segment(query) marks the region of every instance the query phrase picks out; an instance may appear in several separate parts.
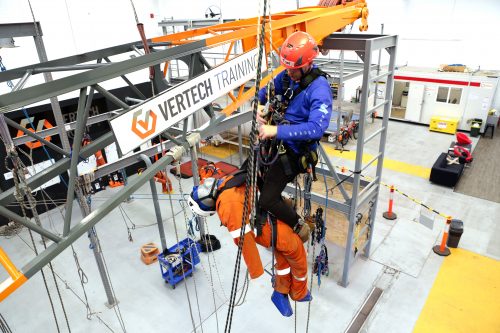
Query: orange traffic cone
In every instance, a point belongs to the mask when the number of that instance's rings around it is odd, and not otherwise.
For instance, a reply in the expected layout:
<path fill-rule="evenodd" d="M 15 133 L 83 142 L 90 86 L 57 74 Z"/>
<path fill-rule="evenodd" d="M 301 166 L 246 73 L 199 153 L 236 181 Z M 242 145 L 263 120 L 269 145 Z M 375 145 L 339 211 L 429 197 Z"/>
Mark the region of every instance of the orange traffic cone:
<path fill-rule="evenodd" d="M 96 163 L 97 167 L 99 167 L 106 164 L 106 161 L 103 156 L 101 151 L 99 149 L 94 155 L 96 159 Z"/>

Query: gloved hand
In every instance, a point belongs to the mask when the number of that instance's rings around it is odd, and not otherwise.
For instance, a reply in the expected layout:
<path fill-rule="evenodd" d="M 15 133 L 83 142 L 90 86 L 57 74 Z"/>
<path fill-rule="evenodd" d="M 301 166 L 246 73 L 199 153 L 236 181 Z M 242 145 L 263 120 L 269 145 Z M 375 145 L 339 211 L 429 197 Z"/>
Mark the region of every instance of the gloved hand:
<path fill-rule="evenodd" d="M 310 237 L 310 233 L 311 233 L 309 225 L 303 221 L 299 221 L 299 223 L 295 226 L 294 231 L 294 232 L 298 234 L 298 235 L 302 241 L 304 243 L 308 241 Z"/>

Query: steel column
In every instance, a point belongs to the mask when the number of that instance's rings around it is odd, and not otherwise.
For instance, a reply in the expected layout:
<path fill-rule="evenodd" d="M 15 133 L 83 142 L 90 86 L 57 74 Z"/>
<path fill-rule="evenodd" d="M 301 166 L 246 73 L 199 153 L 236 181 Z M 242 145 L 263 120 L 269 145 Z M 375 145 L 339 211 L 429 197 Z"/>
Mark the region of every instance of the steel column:
<path fill-rule="evenodd" d="M 381 134 L 379 145 L 379 151 L 381 152 L 376 171 L 376 176 L 381 179 L 383 168 L 384 151 L 387 138 L 387 132 L 389 117 L 391 110 L 391 103 L 386 103 L 384 107 L 384 111 L 382 125 L 383 130 Z M 397 44 L 398 37 L 396 36 L 396 41 L 394 46 L 386 49 L 390 57 L 388 71 L 389 69 L 390 74 L 387 78 L 385 97 L 385 101 L 392 101 L 396 58 Z M 374 204 L 372 210 L 372 216 L 370 221 L 372 221 L 371 229 L 369 235 L 368 243 L 364 250 L 364 254 L 367 258 L 370 255 L 371 245 L 374 229 L 373 221 L 375 220 L 375 216 L 378 204 L 378 199 L 379 193 L 377 190 L 374 200 Z"/>
<path fill-rule="evenodd" d="M 87 100 L 86 95 L 87 88 L 81 88 L 77 112 L 77 124 L 79 124 L 75 132 L 73 143 L 73 147 L 69 172 L 68 189 L 66 203 L 66 210 L 64 220 L 63 236 L 67 236 L 71 226 L 71 218 L 77 174 L 77 166 L 80 156 L 79 157 L 86 122 L 92 99 L 92 95 Z M 90 94 L 93 95 L 93 89 L 92 88 Z"/>
<path fill-rule="evenodd" d="M 192 165 L 193 180 L 194 186 L 198 186 L 200 183 L 199 179 L 198 162 L 197 152 L 196 145 L 193 145 L 190 150 L 191 160 L 192 162 L 191 167 Z M 206 234 L 205 229 L 204 221 L 202 217 L 198 216 L 194 217 L 196 218 L 200 231 L 200 237 L 204 236 Z"/>
<path fill-rule="evenodd" d="M 49 97 L 53 112 L 55 121 L 57 125 L 62 147 L 64 150 L 69 151 L 70 147 L 69 141 L 64 126 L 64 121 L 59 103 L 57 97 L 51 96 L 47 96 Z M 40 62 L 45 62 L 48 60 L 42 37 L 37 25 L 35 25 L 35 29 L 36 33 L 33 37 L 34 39 L 37 51 Z M 47 72 L 43 74 L 45 82 L 53 82 L 52 74 Z"/>
<path fill-rule="evenodd" d="M 344 262 L 344 266 L 342 274 L 342 279 L 340 283 L 342 286 L 346 287 L 348 283 L 349 267 L 351 263 L 355 223 L 358 206 L 357 207 L 359 189 L 360 187 L 360 172 L 362 168 L 362 162 L 364 143 L 365 130 L 364 128 L 366 120 L 366 112 L 368 104 L 368 97 L 370 77 L 371 51 L 372 53 L 371 40 L 367 40 L 365 44 L 364 55 L 364 71 L 362 87 L 362 94 L 360 104 L 360 111 L 359 128 L 355 163 L 354 172 L 354 180 L 352 190 L 352 197 L 349 215 L 349 221 L 348 232 Z"/>
<path fill-rule="evenodd" d="M 161 212 L 159 204 L 157 191 L 155 182 L 153 178 L 149 180 L 152 196 L 158 227 L 159 234 L 162 247 L 162 251 L 167 248 L 166 241 Z M 143 154 L 139 154 L 139 159 L 145 162 L 147 168 L 151 167 L 152 163 L 149 157 Z"/>

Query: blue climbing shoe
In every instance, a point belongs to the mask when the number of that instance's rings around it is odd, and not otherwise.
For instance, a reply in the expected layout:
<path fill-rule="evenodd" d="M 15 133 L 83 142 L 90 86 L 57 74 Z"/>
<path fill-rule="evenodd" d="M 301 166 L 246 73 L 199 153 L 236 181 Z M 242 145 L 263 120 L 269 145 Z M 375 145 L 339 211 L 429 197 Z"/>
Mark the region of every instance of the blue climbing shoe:
<path fill-rule="evenodd" d="M 310 292 L 311 291 L 307 291 L 307 294 L 301 299 L 296 301 L 299 302 L 308 302 L 312 301 L 313 298 Z"/>
<path fill-rule="evenodd" d="M 293 315 L 293 311 L 287 294 L 283 294 L 276 291 L 274 291 L 271 298 L 272 301 L 281 314 L 286 317 L 289 317 Z"/>

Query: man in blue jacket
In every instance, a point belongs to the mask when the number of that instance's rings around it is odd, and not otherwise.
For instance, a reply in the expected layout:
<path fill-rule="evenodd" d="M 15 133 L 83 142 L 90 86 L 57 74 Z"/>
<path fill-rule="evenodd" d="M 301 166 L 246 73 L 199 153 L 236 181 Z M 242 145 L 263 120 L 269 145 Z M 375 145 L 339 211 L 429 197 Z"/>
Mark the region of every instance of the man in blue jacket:
<path fill-rule="evenodd" d="M 260 125 L 259 136 L 261 140 L 275 138 L 283 141 L 286 153 L 282 151 L 278 159 L 269 167 L 264 179 L 259 202 L 262 209 L 271 213 L 278 219 L 288 224 L 295 232 L 300 233 L 302 228 L 309 228 L 292 207 L 283 201 L 281 194 L 287 183 L 291 181 L 300 173 L 306 172 L 308 163 L 314 166 L 317 162 L 317 143 L 328 127 L 332 111 L 332 105 L 333 99 L 331 89 L 325 73 L 321 72 L 313 63 L 314 58 L 318 55 L 319 51 L 316 41 L 307 32 L 297 31 L 289 36 L 283 44 L 280 53 L 280 62 L 287 69 L 277 75 L 274 81 L 274 95 L 279 97 L 286 107 L 283 117 L 284 121 L 278 124 L 271 124 L 263 113 L 263 109 L 258 109 L 257 120 Z M 262 106 L 267 103 L 266 87 L 259 92 L 259 101 Z"/>

